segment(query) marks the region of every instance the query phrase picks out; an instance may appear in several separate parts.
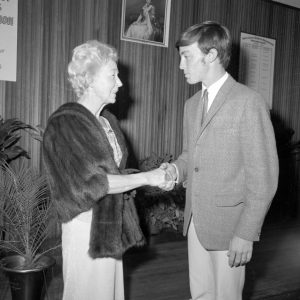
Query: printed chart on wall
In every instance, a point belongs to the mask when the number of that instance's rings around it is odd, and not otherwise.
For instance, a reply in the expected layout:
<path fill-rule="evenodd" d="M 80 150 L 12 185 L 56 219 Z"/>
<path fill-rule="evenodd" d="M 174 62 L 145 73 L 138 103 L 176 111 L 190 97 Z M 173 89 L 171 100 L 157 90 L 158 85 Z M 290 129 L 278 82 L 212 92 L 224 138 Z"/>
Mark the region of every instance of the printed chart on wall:
<path fill-rule="evenodd" d="M 273 39 L 258 36 L 241 32 L 240 43 L 240 50 L 239 73 L 239 81 L 260 93 L 264 98 L 269 106 L 270 110 L 272 107 L 273 85 L 274 70 L 275 54 L 275 45 L 276 41 Z"/>
<path fill-rule="evenodd" d="M 0 0 L 0 80 L 9 81 L 16 81 L 17 52 L 17 29 L 18 7 L 18 0 Z"/>

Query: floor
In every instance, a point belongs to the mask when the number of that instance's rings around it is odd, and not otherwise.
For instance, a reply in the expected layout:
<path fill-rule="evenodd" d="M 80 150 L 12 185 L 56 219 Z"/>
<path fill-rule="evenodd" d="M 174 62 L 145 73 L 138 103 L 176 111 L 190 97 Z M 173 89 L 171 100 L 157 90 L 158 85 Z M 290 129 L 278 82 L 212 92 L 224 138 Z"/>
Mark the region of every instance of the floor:
<path fill-rule="evenodd" d="M 250 300 L 260 299 L 269 300 L 300 300 L 300 222 L 296 220 L 287 220 L 272 224 L 266 224 L 263 229 L 261 242 L 255 244 L 253 257 L 247 268 L 246 281 L 243 300 Z M 148 246 L 142 249 L 135 249 L 128 252 L 124 258 L 124 272 L 125 278 L 126 300 L 182 300 L 189 299 L 187 257 L 186 240 L 180 234 L 166 233 L 151 237 Z M 61 256 L 57 250 L 56 258 L 57 264 L 48 274 L 48 288 L 43 300 L 60 300 L 63 286 L 61 272 Z M 6 277 L 0 272 L 0 300 L 11 300 L 10 290 Z"/>

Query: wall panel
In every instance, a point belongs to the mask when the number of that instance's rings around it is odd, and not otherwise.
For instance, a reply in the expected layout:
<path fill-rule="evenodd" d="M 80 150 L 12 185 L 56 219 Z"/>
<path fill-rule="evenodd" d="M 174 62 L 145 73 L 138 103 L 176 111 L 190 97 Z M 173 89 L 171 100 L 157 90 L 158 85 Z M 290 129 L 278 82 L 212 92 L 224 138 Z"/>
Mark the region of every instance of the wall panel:
<path fill-rule="evenodd" d="M 33 125 L 40 124 L 44 127 L 48 117 L 60 104 L 74 100 L 74 95 L 67 82 L 66 69 L 73 47 L 89 39 L 97 39 L 112 44 L 119 50 L 120 56 L 119 66 L 123 87 L 119 93 L 117 103 L 112 109 L 120 120 L 136 159 L 140 159 L 154 152 L 159 154 L 170 153 L 176 156 L 181 152 L 183 107 L 185 100 L 197 90 L 200 85 L 188 86 L 179 67 L 179 57 L 174 45 L 181 31 L 188 26 L 208 19 L 217 20 L 227 25 L 232 32 L 234 43 L 232 62 L 229 70 L 236 79 L 238 75 L 239 36 L 241 31 L 260 35 L 276 39 L 276 50 L 274 88 L 273 111 L 287 126 L 295 130 L 294 140 L 300 140 L 299 102 L 300 96 L 300 59 L 298 54 L 300 49 L 300 11 L 295 9 L 265 0 L 172 0 L 169 47 L 165 48 L 120 41 L 121 15 L 121 0 L 28 0 L 19 1 L 17 82 L 1 83 L 2 99 L 2 109 L 6 117 L 16 117 Z M 21 143 L 32 152 L 32 164 L 40 166 L 40 148 L 38 143 L 33 142 L 26 136 Z"/>
<path fill-rule="evenodd" d="M 0 81 L 0 115 L 2 118 L 5 114 L 5 83 L 4 81 Z"/>

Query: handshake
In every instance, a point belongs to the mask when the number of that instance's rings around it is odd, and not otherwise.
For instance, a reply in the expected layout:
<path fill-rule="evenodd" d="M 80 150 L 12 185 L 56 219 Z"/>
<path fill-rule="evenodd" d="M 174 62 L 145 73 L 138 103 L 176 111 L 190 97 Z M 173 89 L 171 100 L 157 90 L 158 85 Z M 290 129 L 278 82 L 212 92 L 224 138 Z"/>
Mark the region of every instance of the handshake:
<path fill-rule="evenodd" d="M 164 163 L 158 168 L 147 172 L 149 185 L 154 186 L 156 186 L 166 191 L 169 191 L 173 189 L 175 185 L 177 177 L 177 172 L 176 167 L 172 164 L 168 163 Z"/>

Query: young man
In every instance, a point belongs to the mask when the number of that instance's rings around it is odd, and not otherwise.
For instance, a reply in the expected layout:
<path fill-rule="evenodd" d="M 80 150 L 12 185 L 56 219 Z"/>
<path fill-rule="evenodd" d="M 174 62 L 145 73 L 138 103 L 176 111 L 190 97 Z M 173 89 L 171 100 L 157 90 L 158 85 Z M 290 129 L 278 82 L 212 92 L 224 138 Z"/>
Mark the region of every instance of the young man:
<path fill-rule="evenodd" d="M 189 84 L 202 83 L 202 89 L 185 103 L 184 117 L 183 146 L 182 153 L 174 163 L 161 165 L 178 182 L 187 181 L 184 229 L 184 235 L 188 235 L 189 274 L 192 299 L 219 300 L 241 300 L 245 276 L 245 264 L 250 261 L 252 255 L 253 241 L 258 241 L 264 219 L 277 188 L 278 176 L 278 160 L 274 135 L 266 103 L 258 93 L 235 81 L 226 71 L 230 60 L 231 38 L 228 29 L 215 22 L 209 21 L 189 27 L 181 36 L 176 45 L 181 58 L 180 65 Z M 173 185 L 169 184 L 165 189 L 171 189 Z"/>

